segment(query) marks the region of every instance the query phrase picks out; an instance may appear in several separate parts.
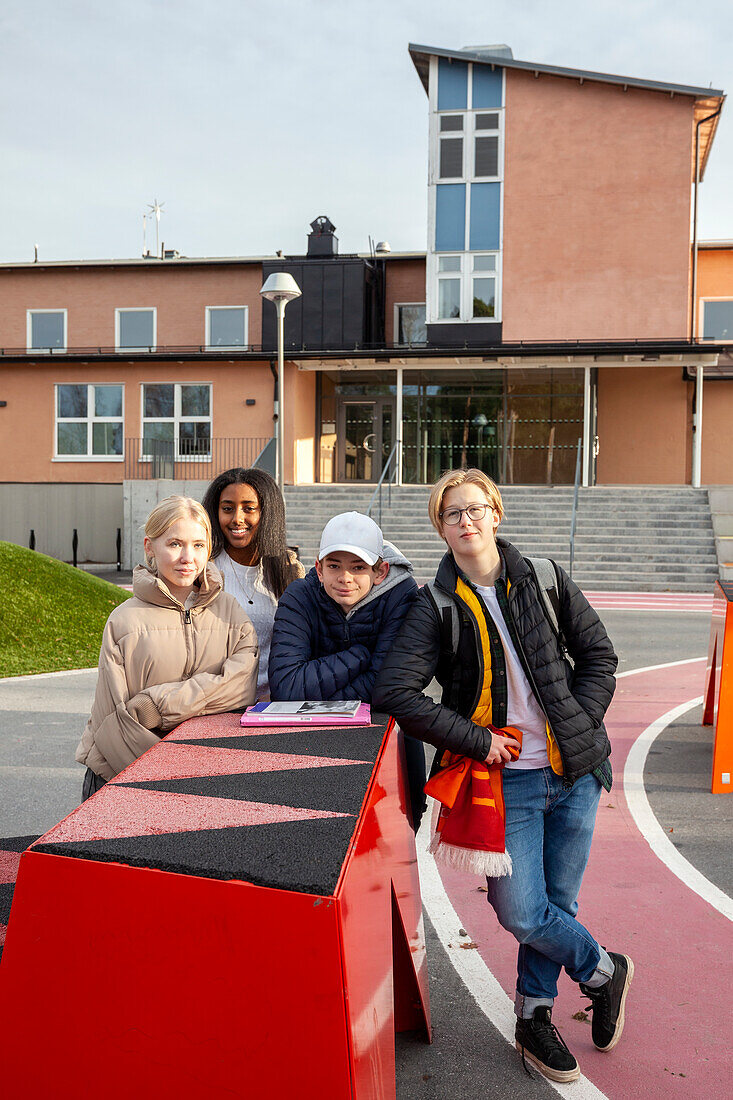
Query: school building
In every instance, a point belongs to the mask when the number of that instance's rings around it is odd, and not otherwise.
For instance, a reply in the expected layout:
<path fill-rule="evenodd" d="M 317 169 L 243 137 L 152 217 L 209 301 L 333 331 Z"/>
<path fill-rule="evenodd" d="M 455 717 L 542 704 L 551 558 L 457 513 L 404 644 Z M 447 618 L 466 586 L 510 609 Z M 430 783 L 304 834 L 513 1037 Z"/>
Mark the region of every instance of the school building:
<path fill-rule="evenodd" d="M 725 98 L 722 91 L 518 61 L 506 46 L 450 50 L 411 44 L 416 94 L 426 97 L 428 223 L 420 251 L 344 255 L 328 216 L 314 219 L 301 255 L 192 259 L 174 251 L 127 260 L 0 263 L 0 438 L 2 526 L 1 536 L 25 544 L 34 515 L 52 513 L 61 528 L 76 510 L 98 510 L 110 531 L 120 526 L 124 483 L 160 477 L 201 482 L 227 466 L 267 460 L 276 409 L 276 327 L 274 307 L 259 292 L 271 272 L 290 271 L 303 293 L 285 313 L 284 480 L 291 485 L 374 483 L 392 454 L 402 484 L 429 484 L 451 465 L 478 465 L 504 485 L 569 485 L 574 481 L 579 439 L 583 486 L 733 484 L 733 242 L 697 241 L 700 190 Z M 87 555 L 111 560 L 101 546 Z"/>

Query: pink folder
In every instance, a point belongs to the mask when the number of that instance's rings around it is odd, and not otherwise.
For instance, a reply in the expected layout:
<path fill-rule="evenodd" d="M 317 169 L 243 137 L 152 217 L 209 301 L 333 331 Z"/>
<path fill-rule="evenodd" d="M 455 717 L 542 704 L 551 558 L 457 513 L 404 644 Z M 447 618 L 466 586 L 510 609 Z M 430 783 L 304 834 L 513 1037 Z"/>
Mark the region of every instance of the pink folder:
<path fill-rule="evenodd" d="M 271 715 L 256 712 L 257 704 L 244 712 L 240 720 L 241 726 L 276 726 L 281 725 L 294 726 L 361 726 L 371 724 L 370 705 L 362 702 L 354 717 L 319 715 L 306 716 L 292 715 Z"/>

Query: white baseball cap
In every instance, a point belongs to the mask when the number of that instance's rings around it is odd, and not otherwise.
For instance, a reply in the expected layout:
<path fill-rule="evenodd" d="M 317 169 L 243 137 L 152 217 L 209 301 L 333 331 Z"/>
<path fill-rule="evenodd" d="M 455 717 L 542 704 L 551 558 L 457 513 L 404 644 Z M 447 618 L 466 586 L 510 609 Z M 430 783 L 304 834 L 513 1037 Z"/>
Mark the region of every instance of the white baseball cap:
<path fill-rule="evenodd" d="M 340 551 L 351 552 L 373 567 L 382 556 L 384 540 L 381 529 L 370 517 L 355 511 L 351 511 L 334 516 L 324 527 L 321 538 L 318 559 L 322 560 L 330 554 Z"/>

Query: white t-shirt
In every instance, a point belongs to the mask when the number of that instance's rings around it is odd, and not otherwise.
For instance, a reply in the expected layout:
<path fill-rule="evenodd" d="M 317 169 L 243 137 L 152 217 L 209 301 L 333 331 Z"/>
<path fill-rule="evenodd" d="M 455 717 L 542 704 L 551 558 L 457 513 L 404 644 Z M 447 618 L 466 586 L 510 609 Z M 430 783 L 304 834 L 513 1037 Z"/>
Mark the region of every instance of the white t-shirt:
<path fill-rule="evenodd" d="M 499 633 L 504 651 L 507 682 L 507 713 L 506 724 L 517 727 L 523 732 L 522 751 L 518 760 L 508 762 L 504 767 L 520 769 L 534 769 L 549 766 L 547 751 L 545 716 L 533 693 L 515 649 L 507 626 L 499 605 L 495 588 L 476 585 L 476 590 L 480 595 Z"/>
<path fill-rule="evenodd" d="M 272 593 L 265 585 L 261 563 L 253 566 L 246 566 L 236 563 L 224 550 L 212 561 L 222 574 L 224 590 L 234 596 L 251 621 L 256 632 L 260 654 L 258 681 L 258 701 L 269 699 L 268 669 L 269 657 L 277 601 Z"/>

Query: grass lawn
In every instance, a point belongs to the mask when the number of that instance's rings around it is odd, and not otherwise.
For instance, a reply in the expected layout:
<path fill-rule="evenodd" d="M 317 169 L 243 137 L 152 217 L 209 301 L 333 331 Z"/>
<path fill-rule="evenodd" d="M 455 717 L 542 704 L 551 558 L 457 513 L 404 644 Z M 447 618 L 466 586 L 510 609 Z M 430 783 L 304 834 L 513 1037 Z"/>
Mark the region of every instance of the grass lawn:
<path fill-rule="evenodd" d="M 114 585 L 42 554 L 10 543 L 0 541 L 0 575 L 3 579 L 3 594 L 0 603 L 0 677 L 97 666 L 104 624 L 113 608 L 128 598 L 130 594 Z"/>

